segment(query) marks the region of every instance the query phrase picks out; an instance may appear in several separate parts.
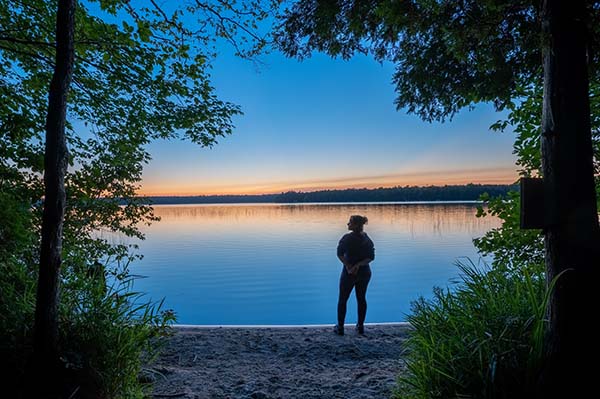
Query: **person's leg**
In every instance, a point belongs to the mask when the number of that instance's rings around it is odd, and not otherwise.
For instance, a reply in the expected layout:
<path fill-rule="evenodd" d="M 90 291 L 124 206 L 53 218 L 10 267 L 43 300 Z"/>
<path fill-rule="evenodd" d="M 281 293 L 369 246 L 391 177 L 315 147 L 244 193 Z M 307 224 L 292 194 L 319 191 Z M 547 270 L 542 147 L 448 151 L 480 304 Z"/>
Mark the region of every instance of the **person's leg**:
<path fill-rule="evenodd" d="M 346 273 L 342 272 L 340 277 L 339 290 L 339 294 L 337 310 L 338 328 L 343 329 L 345 318 L 347 301 L 351 293 L 354 286 L 354 278 L 350 276 Z"/>
<path fill-rule="evenodd" d="M 363 326 L 365 321 L 367 308 L 366 295 L 367 288 L 371 277 L 371 270 L 365 270 L 365 272 L 359 274 L 358 278 L 356 282 L 355 292 L 357 301 L 358 311 L 358 328 L 360 333 L 362 333 Z"/>

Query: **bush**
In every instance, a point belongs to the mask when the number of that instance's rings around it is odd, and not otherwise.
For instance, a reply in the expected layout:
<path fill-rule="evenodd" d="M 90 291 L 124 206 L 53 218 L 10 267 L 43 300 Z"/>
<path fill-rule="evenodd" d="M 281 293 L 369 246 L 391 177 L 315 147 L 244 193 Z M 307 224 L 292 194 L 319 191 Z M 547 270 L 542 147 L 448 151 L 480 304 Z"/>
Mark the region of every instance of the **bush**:
<path fill-rule="evenodd" d="M 105 277 L 102 266 L 98 264 L 96 269 L 87 269 L 84 275 L 77 273 L 72 274 L 63 286 L 61 306 L 61 339 L 64 344 L 64 358 L 75 379 L 80 388 L 80 397 L 107 398 L 144 398 L 144 386 L 139 382 L 138 377 L 143 365 L 151 361 L 158 353 L 162 337 L 169 333 L 169 324 L 175 319 L 172 311 L 162 311 L 162 301 L 157 303 L 145 301 L 142 293 L 132 291 L 133 277 L 128 272 L 127 262 L 123 267 L 118 262 L 116 267 Z"/>
<path fill-rule="evenodd" d="M 0 357 L 2 361 L 2 381 L 6 381 L 2 388 L 8 397 L 15 397 L 14 393 L 18 392 L 18 384 L 25 372 L 27 360 L 30 356 L 32 351 L 32 338 L 36 291 L 35 290 L 35 279 L 24 266 L 11 259 L 0 259 Z"/>
<path fill-rule="evenodd" d="M 435 288 L 433 299 L 429 300 L 421 298 L 412 304 L 412 314 L 407 318 L 414 328 L 407 342 L 407 374 L 399 378 L 399 386 L 395 394 L 395 398 L 503 398 L 526 397 L 533 393 L 541 362 L 547 291 L 542 267 L 525 267 L 518 273 L 502 271 L 485 266 L 480 268 L 469 261 L 457 263 L 462 273 L 460 279 L 452 289 Z"/>
<path fill-rule="evenodd" d="M 36 291 L 35 291 L 37 275 L 34 269 L 27 266 L 37 258 L 36 251 L 31 248 L 36 248 L 31 213 L 15 190 L 10 187 L 1 186 L 0 197 L 0 355 L 3 367 L 3 381 L 15 383 L 25 373 L 26 361 L 31 352 L 31 338 Z M 9 398 L 11 390 L 8 386 Z"/>
<path fill-rule="evenodd" d="M 78 389 L 78 398 L 143 398 L 145 388 L 138 379 L 142 366 L 153 359 L 160 347 L 160 338 L 169 332 L 169 324 L 175 319 L 172 311 L 161 311 L 162 302 L 156 303 L 143 300 L 142 294 L 131 291 L 133 280 L 126 265 L 116 265 L 109 273 L 106 280 L 99 274 L 90 273 L 89 269 L 79 269 L 68 266 L 63 269 L 60 311 L 60 343 L 63 361 L 66 367 L 69 383 Z M 8 372 L 5 376 L 7 383 L 2 389 L 12 397 L 18 397 L 28 360 L 31 354 L 36 285 L 36 279 L 26 265 L 0 259 L 0 355 Z"/>

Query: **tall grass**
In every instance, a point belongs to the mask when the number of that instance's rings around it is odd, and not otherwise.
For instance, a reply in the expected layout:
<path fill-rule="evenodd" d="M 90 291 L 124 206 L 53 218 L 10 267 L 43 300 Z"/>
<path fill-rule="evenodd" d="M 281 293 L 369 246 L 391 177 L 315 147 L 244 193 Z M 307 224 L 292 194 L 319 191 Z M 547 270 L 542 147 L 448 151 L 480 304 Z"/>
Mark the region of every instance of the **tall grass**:
<path fill-rule="evenodd" d="M 454 398 L 511 398 L 533 396 L 541 362 L 546 303 L 548 298 L 542 266 L 525 267 L 521 270 L 508 272 L 477 265 L 469 260 L 458 263 L 460 278 L 452 287 L 447 289 L 435 288 L 432 300 L 421 298 L 412 304 L 412 314 L 407 318 L 414 328 L 407 342 L 407 373 L 401 377 L 394 397 L 407 399 Z"/>
<path fill-rule="evenodd" d="M 134 276 L 129 274 L 127 263 L 113 267 L 106 280 L 98 275 L 90 274 L 90 270 L 83 261 L 84 268 L 66 264 L 63 270 L 59 322 L 61 357 L 65 367 L 67 382 L 77 394 L 76 398 L 113 399 L 133 399 L 145 397 L 150 387 L 141 383 L 138 378 L 144 364 L 152 360 L 160 348 L 161 337 L 169 333 L 169 325 L 174 319 L 173 312 L 162 310 L 162 302 L 153 302 L 144 298 L 143 294 L 132 291 Z M 36 281 L 34 267 L 15 262 L 0 261 L 0 355 L 8 372 L 3 391 L 10 397 L 18 398 L 24 387 L 23 379 L 27 360 L 31 355 L 32 332 Z"/>
<path fill-rule="evenodd" d="M 2 376 L 2 397 L 18 397 L 19 385 L 27 366 L 27 362 L 32 352 L 32 339 L 36 291 L 35 290 L 35 278 L 24 266 L 14 259 L 0 259 L 0 355 L 1 361 L 0 372 Z"/>
<path fill-rule="evenodd" d="M 160 347 L 159 338 L 169 333 L 169 325 L 174 319 L 173 313 L 162 309 L 163 302 L 152 302 L 145 299 L 143 294 L 132 290 L 135 277 L 129 274 L 127 264 L 114 268 L 106 280 L 99 270 L 92 274 L 70 276 L 69 283 L 64 285 L 62 330 L 62 341 L 67 344 L 64 354 L 76 382 L 80 387 L 81 397 L 106 398 L 143 398 L 146 393 L 144 387 L 138 379 L 142 366 L 152 360 L 157 354 Z"/>

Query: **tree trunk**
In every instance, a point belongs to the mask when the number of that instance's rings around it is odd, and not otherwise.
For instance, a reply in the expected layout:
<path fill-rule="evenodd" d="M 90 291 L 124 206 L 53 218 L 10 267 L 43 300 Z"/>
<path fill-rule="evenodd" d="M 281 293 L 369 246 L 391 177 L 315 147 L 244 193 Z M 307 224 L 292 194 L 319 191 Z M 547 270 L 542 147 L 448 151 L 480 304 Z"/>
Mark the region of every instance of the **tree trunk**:
<path fill-rule="evenodd" d="M 74 47 L 74 19 L 76 0 L 58 0 L 56 27 L 56 64 L 49 90 L 49 102 L 46 123 L 45 166 L 44 177 L 45 191 L 42 226 L 40 265 L 35 315 L 34 338 L 34 363 L 37 370 L 41 370 L 46 376 L 59 368 L 58 327 L 58 311 L 63 223 L 66 197 L 64 180 L 68 162 L 68 154 L 66 144 L 65 129 L 67 98 L 73 71 Z M 54 380 L 43 378 L 47 381 Z"/>
<path fill-rule="evenodd" d="M 590 378 L 594 369 L 585 359 L 590 358 L 594 364 L 597 360 L 591 353 L 597 345 L 589 320 L 595 318 L 598 310 L 597 288 L 600 238 L 594 181 L 587 61 L 586 1 L 545 0 L 543 4 L 542 23 L 544 46 L 544 94 L 542 124 L 542 165 L 548 218 L 545 233 L 545 256 L 548 282 L 559 276 L 549 304 L 550 321 L 546 343 L 547 359 L 541 380 L 542 394 L 549 398 L 563 393 L 570 397 L 575 392 L 582 392 L 592 384 Z"/>

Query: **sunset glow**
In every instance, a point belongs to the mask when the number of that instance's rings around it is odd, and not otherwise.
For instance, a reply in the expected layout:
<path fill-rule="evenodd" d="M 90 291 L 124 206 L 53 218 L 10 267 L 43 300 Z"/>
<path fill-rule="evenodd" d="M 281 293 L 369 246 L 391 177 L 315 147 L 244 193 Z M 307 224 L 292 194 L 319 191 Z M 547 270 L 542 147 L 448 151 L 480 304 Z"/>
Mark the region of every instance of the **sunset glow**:
<path fill-rule="evenodd" d="M 149 196 L 182 196 L 205 195 L 248 194 L 269 194 L 290 191 L 313 191 L 335 189 L 358 188 L 372 188 L 402 186 L 459 185 L 471 183 L 486 184 L 513 184 L 517 179 L 516 169 L 510 168 L 495 168 L 497 169 L 429 171 L 375 176 L 349 177 L 334 179 L 292 180 L 285 182 L 265 182 L 257 184 L 246 183 L 242 181 L 226 183 L 215 185 L 206 185 L 173 181 L 153 185 L 147 183 L 138 194 Z"/>
<path fill-rule="evenodd" d="M 513 136 L 510 131 L 499 133 L 490 131 L 489 126 L 505 116 L 495 111 L 491 105 L 484 104 L 457 114 L 451 121 L 429 123 L 394 106 L 395 92 L 390 80 L 394 66 L 390 64 L 380 64 L 365 56 L 353 57 L 350 61 L 334 60 L 318 54 L 302 63 L 275 53 L 264 57 L 264 66 L 258 71 L 252 64 L 226 54 L 220 56 L 214 69 L 213 83 L 221 99 L 241 105 L 244 115 L 234 118 L 235 130 L 231 136 L 220 138 L 214 147 L 206 148 L 184 141 L 158 141 L 147 145 L 152 159 L 145 169 L 139 194 L 151 196 L 178 196 L 244 194 L 272 194 L 290 191 L 314 191 L 332 189 L 408 186 L 479 184 L 512 184 L 517 178 L 515 159 L 512 150 Z"/>

